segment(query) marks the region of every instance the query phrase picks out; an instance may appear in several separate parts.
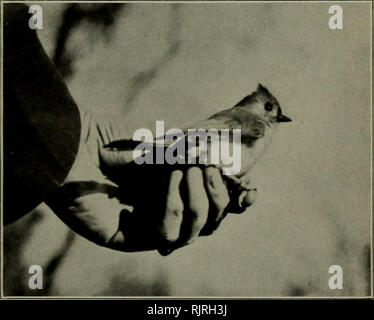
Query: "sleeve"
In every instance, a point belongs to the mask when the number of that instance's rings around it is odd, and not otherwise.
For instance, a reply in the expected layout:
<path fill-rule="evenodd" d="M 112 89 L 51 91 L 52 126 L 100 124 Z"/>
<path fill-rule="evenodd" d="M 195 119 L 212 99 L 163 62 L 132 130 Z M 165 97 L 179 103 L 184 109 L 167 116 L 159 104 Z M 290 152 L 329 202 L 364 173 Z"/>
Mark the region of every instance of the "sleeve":
<path fill-rule="evenodd" d="M 78 150 L 81 128 L 79 111 L 58 71 L 51 62 L 41 45 L 35 31 L 29 28 L 28 22 L 31 16 L 28 12 L 28 7 L 22 4 L 12 3 L 3 4 L 3 136 L 3 183 L 3 218 L 4 224 L 13 222 L 30 211 L 46 199 L 49 193 L 63 182 L 69 171 L 75 159 Z"/>

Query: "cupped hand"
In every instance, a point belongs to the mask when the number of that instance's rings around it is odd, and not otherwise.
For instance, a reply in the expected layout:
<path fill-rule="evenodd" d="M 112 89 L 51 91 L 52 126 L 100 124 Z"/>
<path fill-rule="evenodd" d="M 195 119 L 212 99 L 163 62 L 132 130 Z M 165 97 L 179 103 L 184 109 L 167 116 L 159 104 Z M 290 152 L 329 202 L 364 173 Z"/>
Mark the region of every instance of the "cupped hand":
<path fill-rule="evenodd" d="M 159 165 L 146 167 L 133 164 L 131 154 L 105 149 L 105 145 L 116 139 L 132 138 L 121 133 L 117 126 L 108 117 L 103 125 L 89 113 L 82 112 L 82 134 L 80 147 L 73 167 L 62 185 L 49 196 L 47 203 L 52 209 L 69 227 L 82 236 L 100 245 L 123 251 L 138 251 L 158 249 L 161 254 L 167 254 L 196 240 L 199 235 L 208 235 L 214 232 L 226 215 L 231 193 L 228 190 L 219 170 L 214 167 L 175 167 Z M 251 205 L 254 200 L 256 191 L 250 189 L 246 197 L 245 207 Z M 112 132 L 118 132 L 115 137 Z"/>

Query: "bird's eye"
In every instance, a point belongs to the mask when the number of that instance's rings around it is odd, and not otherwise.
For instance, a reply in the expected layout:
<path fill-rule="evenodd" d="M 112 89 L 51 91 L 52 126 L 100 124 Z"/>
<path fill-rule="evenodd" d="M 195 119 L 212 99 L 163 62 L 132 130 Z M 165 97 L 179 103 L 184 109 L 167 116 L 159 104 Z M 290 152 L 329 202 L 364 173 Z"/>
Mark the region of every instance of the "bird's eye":
<path fill-rule="evenodd" d="M 264 106 L 266 111 L 270 111 L 268 112 L 272 111 L 273 107 L 273 104 L 269 102 L 266 102 Z"/>

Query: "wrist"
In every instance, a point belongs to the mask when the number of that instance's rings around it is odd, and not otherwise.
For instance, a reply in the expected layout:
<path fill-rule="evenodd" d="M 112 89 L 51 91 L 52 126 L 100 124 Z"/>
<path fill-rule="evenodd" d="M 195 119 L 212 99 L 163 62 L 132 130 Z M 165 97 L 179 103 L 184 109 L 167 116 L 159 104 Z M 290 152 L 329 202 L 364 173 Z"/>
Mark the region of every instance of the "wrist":
<path fill-rule="evenodd" d="M 79 111 L 80 111 L 82 127 L 81 136 L 81 140 L 85 143 L 89 142 L 91 144 L 95 141 L 96 146 L 100 148 L 114 141 L 126 139 L 132 139 L 133 132 L 130 132 L 127 123 L 126 125 L 127 120 L 126 116 L 116 116 L 96 113 L 80 107 Z"/>

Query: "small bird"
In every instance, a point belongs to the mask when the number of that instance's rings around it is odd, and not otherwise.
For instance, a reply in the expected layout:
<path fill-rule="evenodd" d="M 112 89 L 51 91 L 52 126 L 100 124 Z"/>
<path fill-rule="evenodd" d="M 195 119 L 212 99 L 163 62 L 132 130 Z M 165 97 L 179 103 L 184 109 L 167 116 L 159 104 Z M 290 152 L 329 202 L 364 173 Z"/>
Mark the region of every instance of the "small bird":
<path fill-rule="evenodd" d="M 288 122 L 292 121 L 289 117 L 283 114 L 279 102 L 270 92 L 267 88 L 260 84 L 258 84 L 257 90 L 244 98 L 232 108 L 216 113 L 207 119 L 196 124 L 195 128 L 204 128 L 205 130 L 214 129 L 241 129 L 242 158 L 242 165 L 241 172 L 235 176 L 240 177 L 249 171 L 264 152 L 270 143 L 279 123 Z"/>
<path fill-rule="evenodd" d="M 283 114 L 279 102 L 270 92 L 267 88 L 260 84 L 258 84 L 257 90 L 246 96 L 232 108 L 221 111 L 209 117 L 208 119 L 201 121 L 190 127 L 192 128 L 209 130 L 214 129 L 220 130 L 227 129 L 231 131 L 235 129 L 241 129 L 241 168 L 239 173 L 234 175 L 225 175 L 224 177 L 229 188 L 235 194 L 238 201 L 235 201 L 233 211 L 241 212 L 240 207 L 246 208 L 240 204 L 243 199 L 242 195 L 249 191 L 249 173 L 251 169 L 256 162 L 263 154 L 269 145 L 279 124 L 292 121 L 289 117 Z M 212 144 L 212 139 L 204 146 L 198 144 L 194 147 L 196 150 L 189 149 L 187 143 L 189 136 L 189 129 L 184 129 L 184 136 L 174 141 L 166 140 L 166 137 L 156 137 L 153 143 L 149 144 L 154 148 L 166 149 L 178 143 L 186 143 L 186 153 L 182 155 L 185 159 L 191 155 L 188 154 L 201 155 L 199 148 L 208 148 L 207 153 L 211 150 Z M 140 144 L 140 141 L 128 140 L 121 140 L 112 143 L 105 147 L 118 151 L 128 151 L 130 152 Z M 214 165 L 222 170 L 222 162 Z M 147 145 L 143 141 L 142 145 Z"/>

